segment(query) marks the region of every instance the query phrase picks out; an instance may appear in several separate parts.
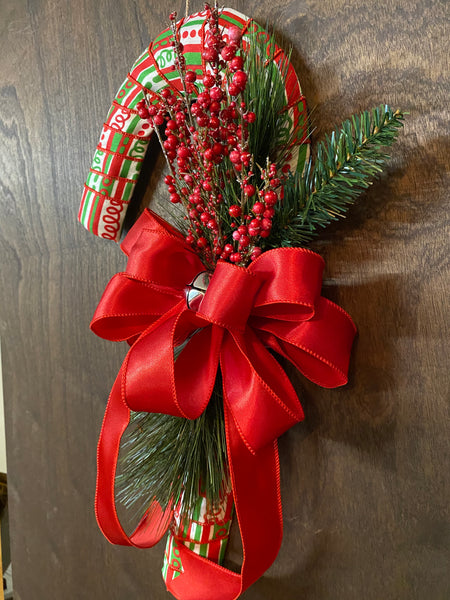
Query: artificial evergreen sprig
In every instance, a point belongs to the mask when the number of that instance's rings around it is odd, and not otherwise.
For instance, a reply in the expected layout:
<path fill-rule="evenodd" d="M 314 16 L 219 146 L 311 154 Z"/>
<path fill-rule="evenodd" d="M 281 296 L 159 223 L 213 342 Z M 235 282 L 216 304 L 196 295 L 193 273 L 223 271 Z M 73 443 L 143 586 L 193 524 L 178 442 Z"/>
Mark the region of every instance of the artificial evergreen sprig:
<path fill-rule="evenodd" d="M 336 129 L 317 145 L 316 160 L 307 166 L 306 171 L 303 175 L 297 172 L 289 177 L 284 186 L 284 195 L 283 202 L 277 205 L 271 235 L 266 241 L 264 249 L 286 246 L 305 246 L 318 234 L 318 230 L 343 217 L 362 192 L 371 185 L 375 176 L 382 171 L 389 156 L 382 149 L 392 145 L 396 139 L 404 117 L 403 113 L 382 105 L 345 121 L 340 128 Z"/>
<path fill-rule="evenodd" d="M 169 505 L 178 506 L 178 510 L 183 517 L 188 517 L 201 492 L 205 493 L 211 511 L 215 510 L 229 487 L 229 473 L 228 468 L 221 382 L 219 377 L 208 405 L 203 414 L 195 421 L 163 414 L 132 412 L 130 421 L 131 429 L 123 446 L 123 454 L 121 458 L 121 473 L 116 477 L 117 495 L 125 507 L 130 508 L 138 514 L 142 514 L 154 497 L 164 509 Z"/>

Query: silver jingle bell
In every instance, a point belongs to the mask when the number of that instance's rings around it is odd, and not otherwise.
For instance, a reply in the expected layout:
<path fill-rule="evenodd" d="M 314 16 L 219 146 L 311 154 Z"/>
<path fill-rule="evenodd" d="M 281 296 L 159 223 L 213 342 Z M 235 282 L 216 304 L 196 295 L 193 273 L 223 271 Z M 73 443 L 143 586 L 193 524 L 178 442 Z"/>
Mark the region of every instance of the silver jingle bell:
<path fill-rule="evenodd" d="M 204 271 L 199 273 L 187 287 L 186 292 L 186 300 L 188 308 L 192 310 L 198 310 L 199 307 L 207 289 L 212 275 L 208 271 Z"/>

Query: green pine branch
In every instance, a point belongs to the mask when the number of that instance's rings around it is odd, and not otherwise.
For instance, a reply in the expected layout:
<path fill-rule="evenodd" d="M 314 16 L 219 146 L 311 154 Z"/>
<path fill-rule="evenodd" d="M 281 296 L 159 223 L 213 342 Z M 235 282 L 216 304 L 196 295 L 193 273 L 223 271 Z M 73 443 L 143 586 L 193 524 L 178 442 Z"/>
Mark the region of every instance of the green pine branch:
<path fill-rule="evenodd" d="M 403 123 L 403 114 L 398 110 L 394 112 L 389 106 L 380 106 L 345 121 L 340 128 L 337 128 L 318 145 L 315 162 L 309 164 L 304 175 L 297 173 L 290 177 L 284 187 L 284 201 L 278 205 L 271 236 L 267 240 L 264 250 L 284 246 L 305 246 L 318 234 L 320 229 L 327 226 L 333 221 L 343 217 L 362 192 L 371 185 L 375 176 L 381 172 L 389 157 L 382 149 L 393 144 Z"/>
<path fill-rule="evenodd" d="M 285 155 L 295 145 L 299 144 L 299 132 L 302 128 L 300 123 L 293 127 L 292 117 L 287 109 L 286 84 L 291 55 L 291 50 L 287 51 L 283 59 L 278 64 L 274 61 L 277 47 L 275 37 L 272 32 L 268 37 L 255 33 L 249 36 L 249 47 L 245 55 L 245 71 L 248 75 L 247 85 L 244 92 L 244 98 L 247 107 L 255 113 L 256 117 L 255 122 L 249 125 L 249 151 L 253 155 L 255 164 L 266 166 L 267 156 L 271 162 L 275 162 L 281 165 L 284 161 Z"/>
<path fill-rule="evenodd" d="M 206 409 L 198 419 L 192 420 L 161 414 L 136 412 L 131 414 L 131 430 L 127 431 L 122 446 L 123 452 L 120 457 L 120 474 L 116 476 L 117 496 L 123 505 L 139 515 L 143 514 L 154 497 L 165 508 L 181 499 L 180 512 L 187 517 L 198 499 L 200 490 L 204 491 L 212 509 L 218 505 L 229 484 L 221 379 L 219 376 L 212 397 Z"/>

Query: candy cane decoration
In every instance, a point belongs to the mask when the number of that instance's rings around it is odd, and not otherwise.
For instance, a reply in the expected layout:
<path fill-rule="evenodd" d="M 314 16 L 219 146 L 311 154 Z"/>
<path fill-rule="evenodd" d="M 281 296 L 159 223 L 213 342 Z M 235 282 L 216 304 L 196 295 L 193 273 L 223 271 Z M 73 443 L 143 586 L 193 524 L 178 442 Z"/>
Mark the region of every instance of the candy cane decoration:
<path fill-rule="evenodd" d="M 119 241 L 125 215 L 134 192 L 153 131 L 149 123 L 140 118 L 136 107 L 146 94 L 158 94 L 168 86 L 182 94 L 182 83 L 174 63 L 175 53 L 171 43 L 172 31 L 167 27 L 138 58 L 118 92 L 108 113 L 84 188 L 78 218 L 85 228 L 101 238 Z M 206 19 L 206 10 L 180 20 L 177 25 L 187 68 L 196 72 L 199 92 L 203 91 L 202 79 L 209 70 L 202 57 Z M 306 106 L 297 75 L 282 49 L 276 47 L 272 57 L 276 65 L 287 70 L 285 89 L 292 122 L 292 131 L 299 140 L 307 142 L 306 122 Z M 244 49 L 253 34 L 270 39 L 266 31 L 250 19 L 235 10 L 226 8 L 220 13 L 219 23 L 225 33 L 229 27 L 238 27 L 243 31 Z M 302 169 L 309 152 L 301 154 L 294 152 L 290 162 L 294 169 Z M 268 42 L 267 53 L 269 57 L 271 48 Z"/>

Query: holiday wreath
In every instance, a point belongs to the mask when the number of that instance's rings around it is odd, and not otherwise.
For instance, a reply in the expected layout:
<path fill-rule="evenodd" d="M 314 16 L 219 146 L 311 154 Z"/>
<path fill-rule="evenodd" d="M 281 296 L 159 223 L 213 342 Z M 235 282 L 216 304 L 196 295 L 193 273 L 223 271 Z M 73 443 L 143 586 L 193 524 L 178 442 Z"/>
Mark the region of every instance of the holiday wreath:
<path fill-rule="evenodd" d="M 99 440 L 96 514 L 100 528 L 112 544 L 152 547 L 169 530 L 163 569 L 164 581 L 174 596 L 184 600 L 233 600 L 261 576 L 276 558 L 281 543 L 282 523 L 277 438 L 304 417 L 297 395 L 284 370 L 282 361 L 287 359 L 308 379 L 326 388 L 345 385 L 355 327 L 347 312 L 320 295 L 324 261 L 305 247 L 324 226 L 341 217 L 382 168 L 387 157 L 381 149 L 394 143 L 404 115 L 384 106 L 351 118 L 317 145 L 314 162 L 309 162 L 309 139 L 305 101 L 288 55 L 277 46 L 273 37 L 254 22 L 234 10 L 207 6 L 204 11 L 176 21 L 176 13 L 170 16 L 171 24 L 137 60 L 111 106 L 83 193 L 79 220 L 97 236 L 118 241 L 151 135 L 157 135 L 169 169 L 165 179 L 171 204 L 184 210 L 176 228 L 146 208 L 120 246 L 128 257 L 126 272 L 116 274 L 108 284 L 90 326 L 96 334 L 114 341 L 127 341 L 131 346 L 111 391 Z M 243 563 L 239 574 L 222 566 L 233 513 L 237 516 L 243 548 Z M 115 486 L 124 505 L 146 504 L 136 531 L 128 536 L 119 522 L 115 502 Z M 121 475 L 116 475 L 121 438 L 131 421 L 133 427 L 125 444 Z"/>

